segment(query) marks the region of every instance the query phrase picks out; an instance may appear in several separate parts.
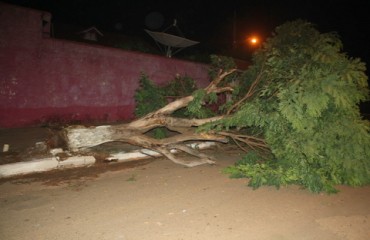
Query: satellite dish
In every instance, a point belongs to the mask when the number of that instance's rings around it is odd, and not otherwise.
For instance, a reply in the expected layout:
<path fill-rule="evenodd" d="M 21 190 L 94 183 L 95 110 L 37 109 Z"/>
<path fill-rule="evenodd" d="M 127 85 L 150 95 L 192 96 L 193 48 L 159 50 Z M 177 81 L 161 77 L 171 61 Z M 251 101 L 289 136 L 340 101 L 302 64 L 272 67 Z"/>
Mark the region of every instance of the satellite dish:
<path fill-rule="evenodd" d="M 164 51 L 167 57 L 171 58 L 174 54 L 187 47 L 189 47 L 198 44 L 199 42 L 187 39 L 187 38 L 182 37 L 171 34 L 165 32 L 168 28 L 163 32 L 158 32 L 152 31 L 145 29 L 146 32 L 154 39 L 161 49 L 164 47 Z M 174 24 L 171 26 L 178 28 L 176 22 L 176 20 L 174 20 Z M 177 30 L 181 33 L 179 29 Z M 177 49 L 174 51 L 172 50 Z"/>

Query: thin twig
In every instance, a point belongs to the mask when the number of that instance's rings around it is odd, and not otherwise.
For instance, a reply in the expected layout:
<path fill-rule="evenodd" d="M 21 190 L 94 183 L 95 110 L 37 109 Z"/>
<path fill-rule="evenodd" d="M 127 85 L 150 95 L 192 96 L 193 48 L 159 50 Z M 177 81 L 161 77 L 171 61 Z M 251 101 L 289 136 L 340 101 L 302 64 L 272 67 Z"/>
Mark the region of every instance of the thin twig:
<path fill-rule="evenodd" d="M 261 68 L 260 72 L 257 77 L 248 90 L 248 91 L 244 97 L 236 103 L 227 111 L 227 115 L 230 115 L 231 112 L 249 98 L 255 94 L 255 89 L 260 81 L 262 80 L 262 77 L 264 69 L 265 64 L 263 64 Z"/>

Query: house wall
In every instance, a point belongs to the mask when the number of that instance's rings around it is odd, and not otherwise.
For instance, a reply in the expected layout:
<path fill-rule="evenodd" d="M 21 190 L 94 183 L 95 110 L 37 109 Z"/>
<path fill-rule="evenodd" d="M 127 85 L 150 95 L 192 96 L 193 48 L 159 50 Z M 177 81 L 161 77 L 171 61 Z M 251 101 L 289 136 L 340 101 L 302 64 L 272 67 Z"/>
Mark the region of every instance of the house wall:
<path fill-rule="evenodd" d="M 130 120 L 133 116 L 135 106 L 134 95 L 135 91 L 139 86 L 140 73 L 144 73 L 157 83 L 162 84 L 171 80 L 178 74 L 189 76 L 196 80 L 199 87 L 205 86 L 209 83 L 207 65 L 135 52 L 50 38 L 41 21 L 51 15 L 48 13 L 2 3 L 0 3 L 0 128 L 32 126 L 54 122 L 63 123 L 103 123 Z"/>

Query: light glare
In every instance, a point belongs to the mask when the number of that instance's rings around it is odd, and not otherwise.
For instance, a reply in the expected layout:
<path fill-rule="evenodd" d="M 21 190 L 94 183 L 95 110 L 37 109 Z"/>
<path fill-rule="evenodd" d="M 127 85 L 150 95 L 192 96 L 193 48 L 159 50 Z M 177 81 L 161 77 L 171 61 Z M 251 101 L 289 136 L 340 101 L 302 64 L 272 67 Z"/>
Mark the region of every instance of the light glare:
<path fill-rule="evenodd" d="M 250 44 L 255 45 L 259 43 L 257 42 L 259 42 L 257 37 L 250 37 L 249 40 Z"/>

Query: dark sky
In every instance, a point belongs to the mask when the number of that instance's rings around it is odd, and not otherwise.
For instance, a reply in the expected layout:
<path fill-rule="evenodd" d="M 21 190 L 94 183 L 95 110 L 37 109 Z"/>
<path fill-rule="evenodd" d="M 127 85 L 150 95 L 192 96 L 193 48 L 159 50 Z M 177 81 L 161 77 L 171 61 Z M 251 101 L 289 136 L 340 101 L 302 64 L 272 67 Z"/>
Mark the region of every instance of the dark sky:
<path fill-rule="evenodd" d="M 321 32 L 335 31 L 340 35 L 344 45 L 344 51 L 352 57 L 360 57 L 370 65 L 369 60 L 370 51 L 369 22 L 366 17 L 370 9 L 370 1 L 366 0 L 310 0 L 230 0 L 226 1 L 178 0 L 150 0 L 50 0 L 2 0 L 6 2 L 52 12 L 54 23 L 65 23 L 87 27 L 94 25 L 103 31 L 116 31 L 128 35 L 145 35 L 144 28 L 161 32 L 172 24 L 173 20 L 177 19 L 178 26 L 186 37 L 204 44 L 216 42 L 220 48 L 232 46 L 232 40 L 242 41 L 249 33 L 256 33 L 268 38 L 275 27 L 287 21 L 300 18 L 314 23 Z"/>

